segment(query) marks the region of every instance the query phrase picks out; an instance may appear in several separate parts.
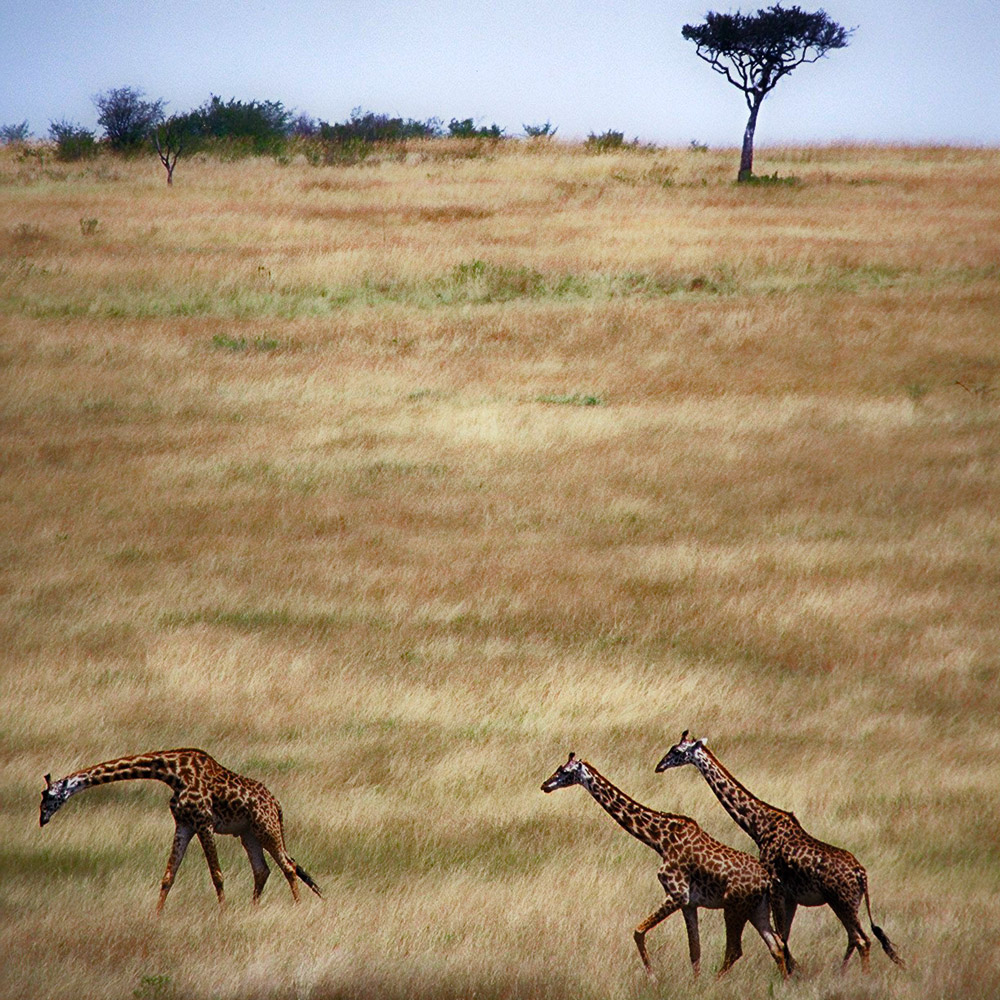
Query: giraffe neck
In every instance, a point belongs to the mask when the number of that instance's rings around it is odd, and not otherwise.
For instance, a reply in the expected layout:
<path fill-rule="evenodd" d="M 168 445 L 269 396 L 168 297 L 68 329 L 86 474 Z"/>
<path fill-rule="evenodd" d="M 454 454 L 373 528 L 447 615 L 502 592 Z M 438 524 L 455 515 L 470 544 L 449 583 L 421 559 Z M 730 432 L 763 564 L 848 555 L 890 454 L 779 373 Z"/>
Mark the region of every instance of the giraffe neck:
<path fill-rule="evenodd" d="M 141 755 L 125 757 L 105 762 L 74 772 L 63 779 L 67 797 L 94 786 L 117 781 L 140 779 L 161 780 L 177 792 L 184 785 L 175 763 L 167 754 L 151 753 Z"/>
<path fill-rule="evenodd" d="M 663 845 L 660 838 L 656 836 L 652 832 L 658 825 L 655 821 L 663 818 L 663 814 L 653 810 L 639 803 L 626 794 L 605 778 L 589 764 L 585 764 L 587 774 L 581 782 L 593 797 L 620 826 L 637 839 L 662 855 Z"/>
<path fill-rule="evenodd" d="M 757 798 L 732 776 L 705 746 L 701 746 L 694 756 L 696 765 L 724 807 L 736 823 L 758 844 L 772 831 L 782 811 Z"/>

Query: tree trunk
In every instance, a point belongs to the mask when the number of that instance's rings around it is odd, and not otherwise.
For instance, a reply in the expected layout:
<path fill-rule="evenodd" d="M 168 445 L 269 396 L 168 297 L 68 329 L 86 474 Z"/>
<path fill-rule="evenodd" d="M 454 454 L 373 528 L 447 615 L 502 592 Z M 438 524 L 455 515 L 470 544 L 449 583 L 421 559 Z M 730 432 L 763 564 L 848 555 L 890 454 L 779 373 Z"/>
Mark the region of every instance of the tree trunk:
<path fill-rule="evenodd" d="M 737 178 L 738 182 L 746 182 L 752 178 L 753 156 L 753 145 L 758 113 L 763 97 L 756 97 L 751 107 L 749 118 L 744 133 L 739 173 Z"/>

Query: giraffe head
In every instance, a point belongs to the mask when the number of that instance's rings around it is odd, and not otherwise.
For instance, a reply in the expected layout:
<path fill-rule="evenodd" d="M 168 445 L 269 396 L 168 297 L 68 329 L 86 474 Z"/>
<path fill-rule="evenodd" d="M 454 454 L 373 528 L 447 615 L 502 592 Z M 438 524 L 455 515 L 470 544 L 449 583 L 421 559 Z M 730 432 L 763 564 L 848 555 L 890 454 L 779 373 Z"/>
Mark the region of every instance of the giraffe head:
<path fill-rule="evenodd" d="M 590 773 L 585 763 L 579 759 L 571 752 L 566 763 L 560 766 L 540 787 L 543 792 L 549 793 L 559 788 L 563 788 L 575 784 L 585 784 L 590 777 Z"/>
<path fill-rule="evenodd" d="M 70 780 L 65 778 L 53 783 L 50 774 L 45 774 L 46 787 L 42 792 L 40 808 L 40 826 L 46 825 L 55 813 L 68 799 L 75 789 L 74 785 Z"/>
<path fill-rule="evenodd" d="M 673 746 L 657 765 L 655 769 L 657 774 L 669 768 L 682 766 L 688 764 L 696 764 L 695 757 L 696 752 L 706 744 L 704 739 L 694 740 L 689 738 L 689 731 L 685 730 L 679 742 Z"/>

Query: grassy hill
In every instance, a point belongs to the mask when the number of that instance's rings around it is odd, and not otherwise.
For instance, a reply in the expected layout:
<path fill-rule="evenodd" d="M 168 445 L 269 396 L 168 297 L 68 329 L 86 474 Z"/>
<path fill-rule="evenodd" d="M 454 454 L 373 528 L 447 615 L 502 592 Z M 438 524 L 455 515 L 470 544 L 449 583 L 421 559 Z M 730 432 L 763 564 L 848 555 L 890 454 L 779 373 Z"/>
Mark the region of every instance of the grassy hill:
<path fill-rule="evenodd" d="M 997 594 L 1000 590 L 1000 150 L 837 146 L 758 151 L 769 182 L 736 187 L 734 151 L 624 150 L 598 156 L 565 144 L 431 142 L 392 149 L 355 167 L 182 160 L 169 190 L 156 161 L 98 160 L 83 167 L 0 151 L 0 755 L 0 994 L 44 998 L 603 998 L 763 995 L 772 987 L 801 998 L 995 997 L 1000 991 L 1000 727 Z M 813 835 L 852 850 L 868 868 L 874 913 L 910 966 L 901 972 L 875 948 L 870 975 L 838 973 L 847 938 L 830 910 L 799 910 L 791 942 L 803 972 L 784 989 L 754 932 L 729 980 L 712 983 L 725 942 L 721 914 L 702 911 L 703 981 L 692 987 L 682 917 L 674 916 L 647 940 L 661 985 L 647 986 L 631 930 L 661 902 L 656 855 L 622 832 L 580 788 L 543 796 L 538 785 L 573 749 L 642 803 L 691 816 L 729 845 L 754 850 L 692 768 L 654 775 L 656 761 L 689 728 L 757 795 L 794 812 Z M 249 866 L 237 840 L 219 838 L 229 906 L 219 915 L 200 848 L 193 844 L 159 922 L 152 914 L 173 831 L 164 785 L 129 782 L 87 792 L 38 830 L 40 779 L 120 755 L 188 744 L 266 783 L 284 806 L 289 849 L 325 890 L 295 908 L 278 872 L 255 912 Z"/>

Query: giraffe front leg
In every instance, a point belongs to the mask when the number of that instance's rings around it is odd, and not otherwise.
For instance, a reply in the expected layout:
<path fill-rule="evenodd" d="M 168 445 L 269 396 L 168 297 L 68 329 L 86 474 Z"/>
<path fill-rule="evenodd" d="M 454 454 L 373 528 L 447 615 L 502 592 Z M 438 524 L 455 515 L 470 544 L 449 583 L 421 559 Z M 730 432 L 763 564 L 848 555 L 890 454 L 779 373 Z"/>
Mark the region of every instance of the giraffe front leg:
<path fill-rule="evenodd" d="M 193 828 L 178 822 L 175 827 L 175 835 L 164 875 L 161 881 L 161 886 L 159 898 L 156 909 L 157 914 L 162 912 L 167 896 L 172 885 L 178 868 L 183 858 L 189 843 L 194 833 Z"/>
<path fill-rule="evenodd" d="M 651 979 L 655 979 L 651 964 L 645 944 L 645 937 L 647 932 L 679 908 L 679 904 L 672 900 L 668 900 L 637 926 L 633 936 L 647 975 Z"/>
<path fill-rule="evenodd" d="M 204 825 L 197 830 L 197 834 L 201 843 L 206 859 L 213 884 L 215 888 L 220 906 L 224 907 L 225 901 L 223 887 L 223 877 L 217 854 L 213 833 L 210 826 Z"/>

